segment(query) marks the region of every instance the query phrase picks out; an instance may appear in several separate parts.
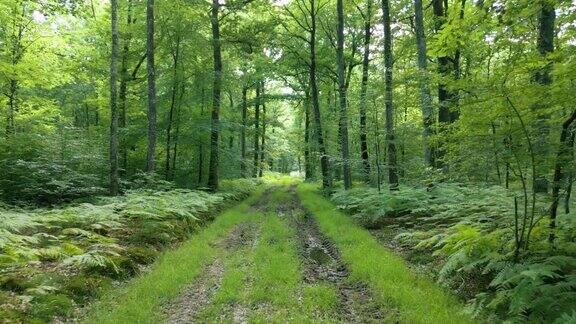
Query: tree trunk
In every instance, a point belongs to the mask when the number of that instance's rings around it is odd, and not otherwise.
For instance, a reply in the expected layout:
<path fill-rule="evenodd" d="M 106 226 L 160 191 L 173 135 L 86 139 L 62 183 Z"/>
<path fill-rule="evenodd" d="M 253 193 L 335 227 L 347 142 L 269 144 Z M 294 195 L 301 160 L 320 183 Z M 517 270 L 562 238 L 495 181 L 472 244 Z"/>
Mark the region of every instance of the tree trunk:
<path fill-rule="evenodd" d="M 253 178 L 257 177 L 259 170 L 258 163 L 259 165 L 259 148 L 260 136 L 259 132 L 260 112 L 261 90 L 261 84 L 259 81 L 256 87 L 255 110 L 254 138 L 253 159 L 253 163 L 252 176 Z"/>
<path fill-rule="evenodd" d="M 554 51 L 555 25 L 555 8 L 551 1 L 543 0 L 539 0 L 537 4 L 541 6 L 539 13 L 539 27 L 537 43 L 537 47 L 540 54 L 545 60 L 549 60 L 545 57 Z M 548 146 L 549 128 L 547 125 L 547 121 L 550 117 L 545 101 L 546 94 L 539 97 L 539 102 L 533 106 L 537 119 L 536 126 L 538 133 L 538 139 L 535 143 L 535 150 L 539 160 L 537 164 L 545 166 L 549 151 Z M 537 70 L 534 75 L 534 81 L 543 87 L 545 93 L 552 82 L 551 72 L 553 64 L 549 63 Z M 547 193 L 549 184 L 548 180 L 544 174 L 545 170 L 538 169 L 539 174 L 535 175 L 534 190 L 539 193 Z"/>
<path fill-rule="evenodd" d="M 146 171 L 152 174 L 155 170 L 156 133 L 156 88 L 155 81 L 154 38 L 154 0 L 147 0 L 147 55 L 148 99 L 148 143 L 147 158 Z"/>
<path fill-rule="evenodd" d="M 573 158 L 572 154 L 571 154 L 573 143 L 570 143 L 572 136 L 570 133 L 574 131 L 574 124 L 576 120 L 576 110 L 563 122 L 560 138 L 560 145 L 557 154 L 554 170 L 554 174 L 552 186 L 552 201 L 550 209 L 550 222 L 549 226 L 551 231 L 549 237 L 550 244 L 554 242 L 555 238 L 556 219 L 560 196 L 560 191 L 564 175 L 563 169 Z"/>
<path fill-rule="evenodd" d="M 171 156 L 172 126 L 173 122 L 174 112 L 176 104 L 176 99 L 178 88 L 178 67 L 180 52 L 180 32 L 176 37 L 176 42 L 174 52 L 172 53 L 173 59 L 173 74 L 171 100 L 168 119 L 168 123 L 166 133 L 167 138 L 166 147 L 166 153 L 165 176 L 167 181 L 171 180 L 170 178 L 171 170 L 170 172 L 171 162 L 170 160 Z"/>
<path fill-rule="evenodd" d="M 371 170 L 369 158 L 367 139 L 367 119 L 366 115 L 367 103 L 367 91 L 369 76 L 369 59 L 371 35 L 372 0 L 366 0 L 367 7 L 364 28 L 364 49 L 362 65 L 362 74 L 360 96 L 359 112 L 360 118 L 360 152 L 363 165 L 364 179 L 365 183 L 369 184 L 371 180 Z"/>
<path fill-rule="evenodd" d="M 305 177 L 306 181 L 312 180 L 313 176 L 312 162 L 310 158 L 310 98 L 310 91 L 307 87 L 305 91 L 304 108 L 305 112 L 304 145 L 304 157 Z"/>
<path fill-rule="evenodd" d="M 118 98 L 119 116 L 119 127 L 122 131 L 122 137 L 119 141 L 119 155 L 120 173 L 125 175 L 127 171 L 127 146 L 126 139 L 127 113 L 126 108 L 127 102 L 128 80 L 129 80 L 128 71 L 128 59 L 130 47 L 131 35 L 128 31 L 123 41 L 123 44 L 120 73 L 120 81 Z M 132 0 L 128 0 L 127 7 L 127 12 L 126 29 L 129 30 L 132 23 Z"/>
<path fill-rule="evenodd" d="M 246 170 L 246 139 L 247 117 L 247 93 L 248 87 L 245 85 L 242 90 L 242 122 L 240 142 L 241 142 L 241 159 L 240 163 L 241 171 L 241 177 L 245 178 L 247 177 Z"/>
<path fill-rule="evenodd" d="M 423 122 L 423 143 L 424 159 L 426 166 L 433 167 L 433 151 L 430 145 L 430 138 L 432 134 L 432 128 L 434 121 L 432 114 L 433 111 L 432 102 L 430 91 L 427 64 L 427 46 L 426 42 L 422 0 L 414 0 L 415 16 L 415 29 L 417 46 L 418 66 L 420 75 L 419 79 L 421 107 Z"/>
<path fill-rule="evenodd" d="M 389 0 L 382 0 L 382 7 L 384 31 L 384 54 L 385 76 L 385 105 L 386 127 L 387 154 L 388 168 L 388 177 L 390 190 L 398 190 L 398 182 L 399 182 L 397 169 L 395 136 L 394 131 L 394 118 L 393 95 L 393 70 L 392 41 Z"/>
<path fill-rule="evenodd" d="M 453 70 L 454 65 L 450 63 L 451 59 L 447 56 L 441 56 L 437 58 L 438 72 L 441 78 L 438 85 L 438 101 L 439 105 L 438 112 L 438 121 L 442 127 L 453 122 L 451 111 L 455 98 L 455 94 L 447 88 L 447 80 L 451 79 L 454 75 Z M 434 17 L 435 15 L 435 29 L 437 33 L 442 29 L 446 19 L 446 15 L 445 0 L 433 0 L 432 2 Z M 437 156 L 433 157 L 436 167 L 447 170 L 443 158 L 446 152 L 445 145 L 440 144 L 438 148 L 434 153 Z"/>
<path fill-rule="evenodd" d="M 210 157 L 209 168 L 208 187 L 213 191 L 218 190 L 219 180 L 218 176 L 219 160 L 219 146 L 220 124 L 221 87 L 222 79 L 222 63 L 220 38 L 219 13 L 219 0 L 212 0 L 211 17 L 212 42 L 213 48 L 214 71 L 212 104 L 211 125 Z"/>
<path fill-rule="evenodd" d="M 321 156 L 320 160 L 322 176 L 323 189 L 327 189 L 331 187 L 331 177 L 329 167 L 329 161 L 324 140 L 324 135 L 322 131 L 320 106 L 319 103 L 319 95 L 316 76 L 317 63 L 316 52 L 316 38 L 317 24 L 316 20 L 317 8 L 315 4 L 315 0 L 310 0 L 310 8 L 311 6 L 310 14 L 311 18 L 310 39 L 310 65 L 309 69 L 310 79 L 310 86 L 315 123 L 316 135 Z"/>
<path fill-rule="evenodd" d="M 345 70 L 344 47 L 344 23 L 343 0 L 337 0 L 337 51 L 338 81 L 339 101 L 340 111 L 339 126 L 340 144 L 343 163 L 343 173 L 344 187 L 346 190 L 351 188 L 352 184 L 352 178 L 351 174 L 348 137 L 347 95 L 346 92 Z"/>
<path fill-rule="evenodd" d="M 263 171 L 265 164 L 264 165 L 265 157 L 265 149 L 266 127 L 266 104 L 265 99 L 262 103 L 262 126 L 261 139 L 260 152 L 259 177 L 263 177 Z M 264 88 L 262 92 L 264 93 Z"/>
<path fill-rule="evenodd" d="M 178 102 L 176 118 L 176 128 L 174 136 L 174 144 L 173 151 L 172 166 L 171 170 L 172 174 L 171 179 L 175 179 L 176 174 L 178 147 L 180 131 L 181 117 L 182 103 L 185 92 L 185 83 L 182 83 L 180 92 L 180 96 Z"/>
<path fill-rule="evenodd" d="M 118 36 L 118 4 L 117 0 L 111 0 L 111 20 L 112 42 L 111 58 L 110 77 L 110 104 L 111 112 L 110 135 L 110 180 L 109 191 L 112 196 L 116 196 L 119 191 L 118 168 L 118 121 L 117 98 L 117 68 Z"/>

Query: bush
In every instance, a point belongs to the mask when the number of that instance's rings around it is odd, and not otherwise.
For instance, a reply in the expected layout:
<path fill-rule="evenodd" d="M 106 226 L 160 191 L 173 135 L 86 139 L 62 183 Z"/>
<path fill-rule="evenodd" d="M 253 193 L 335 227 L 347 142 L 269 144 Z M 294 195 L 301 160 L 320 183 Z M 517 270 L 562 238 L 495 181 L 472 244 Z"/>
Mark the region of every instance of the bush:
<path fill-rule="evenodd" d="M 100 288 L 113 280 L 121 280 L 136 275 L 141 267 L 154 261 L 160 249 L 185 239 L 194 231 L 228 203 L 244 198 L 257 187 L 257 181 L 243 179 L 236 181 L 224 181 L 220 192 L 211 194 L 203 191 L 178 189 L 164 190 L 139 189 L 128 191 L 124 196 L 95 198 L 92 203 L 82 203 L 59 209 L 26 211 L 15 209 L 0 213 L 0 297 L 3 290 L 19 296 L 19 300 L 31 300 L 31 304 L 23 304 L 15 308 L 17 313 L 1 314 L 15 318 L 22 318 L 21 322 L 48 321 L 54 316 L 66 316 L 76 302 L 84 303 L 97 294 Z M 15 300 L 9 300 L 8 304 L 14 304 Z"/>
<path fill-rule="evenodd" d="M 398 192 L 385 191 L 378 193 L 375 189 L 357 188 L 347 191 L 339 190 L 331 197 L 339 207 L 351 214 L 363 225 L 370 228 L 386 227 L 388 233 L 395 233 L 394 245 L 410 252 L 410 259 L 426 264 L 436 270 L 437 280 L 458 292 L 460 296 L 469 300 L 478 313 L 488 309 L 503 319 L 538 322 L 567 318 L 576 312 L 576 252 L 574 215 L 566 215 L 558 218 L 559 233 L 556 248 L 552 251 L 547 241 L 547 227 L 542 221 L 532 231 L 530 249 L 515 257 L 514 214 L 514 193 L 499 187 L 479 187 L 442 183 L 429 188 L 403 188 Z M 536 209 L 545 212 L 546 205 L 541 202 Z"/>

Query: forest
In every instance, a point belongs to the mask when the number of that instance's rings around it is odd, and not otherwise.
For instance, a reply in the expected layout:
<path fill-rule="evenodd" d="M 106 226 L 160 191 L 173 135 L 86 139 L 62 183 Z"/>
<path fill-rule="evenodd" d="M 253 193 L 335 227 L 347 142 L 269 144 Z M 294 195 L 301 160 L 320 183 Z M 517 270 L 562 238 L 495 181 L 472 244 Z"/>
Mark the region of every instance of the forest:
<path fill-rule="evenodd" d="M 0 0 L 0 323 L 576 323 L 576 203 L 571 194 L 576 176 L 576 0 Z"/>

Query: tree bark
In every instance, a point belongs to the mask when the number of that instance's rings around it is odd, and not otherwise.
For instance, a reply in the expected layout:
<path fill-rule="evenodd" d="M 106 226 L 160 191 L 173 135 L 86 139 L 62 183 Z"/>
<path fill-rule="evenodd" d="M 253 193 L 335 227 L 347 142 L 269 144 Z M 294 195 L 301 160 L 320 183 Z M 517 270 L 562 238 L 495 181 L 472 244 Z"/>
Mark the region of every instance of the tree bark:
<path fill-rule="evenodd" d="M 259 177 L 263 176 L 265 157 L 265 150 L 266 128 L 266 104 L 265 100 L 263 100 L 262 105 L 262 128 L 261 137 L 260 154 L 259 173 Z M 264 93 L 264 88 L 262 92 Z"/>
<path fill-rule="evenodd" d="M 118 99 L 119 117 L 119 127 L 122 131 L 122 135 L 119 141 L 119 172 L 124 175 L 127 173 L 127 146 L 126 139 L 127 113 L 126 109 L 127 103 L 128 79 L 129 81 L 128 68 L 128 59 L 130 47 L 131 35 L 128 31 L 123 41 L 122 57 L 121 59 L 120 78 Z M 129 30 L 132 23 L 132 8 L 133 0 L 128 0 L 127 5 L 127 10 L 126 29 Z"/>
<path fill-rule="evenodd" d="M 360 149 L 364 175 L 364 182 L 369 184 L 371 180 L 371 170 L 369 158 L 367 139 L 367 119 L 366 115 L 367 105 L 367 92 L 369 76 L 369 59 L 370 49 L 371 33 L 372 1 L 374 0 L 366 0 L 367 7 L 364 25 L 364 49 L 362 65 L 362 74 L 360 94 L 359 114 L 360 116 Z"/>
<path fill-rule="evenodd" d="M 171 173 L 170 169 L 171 165 L 171 154 L 172 128 L 175 106 L 176 108 L 176 103 L 178 87 L 178 68 L 180 53 L 180 33 L 178 33 L 176 37 L 176 42 L 174 50 L 172 54 L 173 58 L 173 76 L 171 94 L 171 100 L 168 118 L 168 123 L 166 131 L 167 140 L 166 145 L 166 154 L 165 175 L 167 181 L 171 180 L 170 177 Z"/>
<path fill-rule="evenodd" d="M 256 87 L 255 110 L 254 138 L 253 161 L 252 177 L 255 178 L 258 176 L 259 169 L 258 164 L 259 166 L 259 149 L 260 135 L 259 131 L 260 125 L 259 126 L 260 120 L 260 113 L 261 91 L 261 83 L 259 82 Z"/>
<path fill-rule="evenodd" d="M 305 177 L 306 181 L 312 180 L 313 176 L 312 162 L 310 158 L 310 98 L 310 91 L 307 87 L 305 91 L 304 108 L 305 112 L 304 131 L 304 155 Z"/>
<path fill-rule="evenodd" d="M 117 0 L 111 0 L 111 21 L 112 43 L 111 57 L 110 74 L 110 104 L 111 112 L 110 135 L 110 178 L 109 191 L 112 196 L 116 196 L 119 191 L 118 168 L 118 120 L 117 97 L 117 66 L 118 38 L 118 4 Z"/>
<path fill-rule="evenodd" d="M 148 96 L 148 143 L 147 158 L 146 171 L 152 174 L 155 170 L 156 132 L 156 122 L 157 118 L 156 103 L 155 67 L 154 50 L 155 45 L 154 44 L 154 0 L 147 0 L 147 60 Z"/>
<path fill-rule="evenodd" d="M 346 90 L 345 71 L 344 46 L 344 23 L 343 0 L 337 0 L 337 55 L 338 77 L 339 105 L 340 107 L 339 130 L 340 144 L 342 157 L 344 188 L 347 190 L 351 188 L 352 184 L 352 178 L 351 174 L 348 137 L 347 95 Z"/>
<path fill-rule="evenodd" d="M 246 170 L 246 139 L 247 117 L 247 93 L 248 87 L 244 84 L 242 91 L 242 122 L 240 142 L 241 146 L 241 159 L 240 163 L 241 173 L 241 177 L 245 178 L 247 177 Z"/>
<path fill-rule="evenodd" d="M 420 99 L 423 122 L 423 143 L 424 159 L 426 166 L 433 167 L 433 151 L 430 145 L 430 138 L 432 134 L 432 128 L 434 121 L 432 114 L 433 110 L 429 84 L 427 61 L 427 48 L 423 15 L 423 9 L 422 0 L 414 0 L 415 18 L 415 30 L 417 46 L 417 50 L 419 74 Z"/>
<path fill-rule="evenodd" d="M 310 64 L 309 68 L 310 80 L 310 88 L 315 122 L 316 136 L 318 143 L 320 154 L 321 155 L 320 160 L 322 176 L 323 189 L 328 189 L 332 186 L 329 165 L 329 159 L 324 141 L 324 136 L 322 131 L 321 116 L 319 101 L 319 97 L 316 72 L 317 67 L 316 48 L 316 39 L 317 23 L 316 18 L 317 12 L 317 8 L 315 4 L 315 0 L 310 0 L 310 16 L 311 20 L 310 37 L 309 46 L 310 44 Z"/>
<path fill-rule="evenodd" d="M 387 153 L 388 169 L 388 177 L 390 190 L 398 190 L 399 181 L 398 176 L 396 156 L 396 147 L 394 129 L 394 118 L 393 95 L 393 70 L 392 41 L 389 0 L 382 0 L 382 7 L 384 31 L 384 54 L 385 76 L 385 106 L 386 128 Z"/>
<path fill-rule="evenodd" d="M 550 221 L 549 225 L 550 229 L 549 242 L 553 244 L 555 237 L 556 219 L 560 196 L 560 191 L 564 175 L 563 169 L 568 162 L 574 158 L 571 154 L 573 143 L 570 143 L 572 137 L 571 133 L 574 132 L 574 124 L 576 120 L 576 109 L 563 123 L 560 138 L 560 144 L 556 158 L 552 187 L 552 202 L 550 208 Z"/>
<path fill-rule="evenodd" d="M 540 6 L 539 17 L 539 26 L 537 42 L 537 47 L 541 56 L 546 60 L 548 55 L 554 51 L 555 25 L 555 8 L 551 1 L 543 0 L 539 0 L 537 4 Z M 538 139 L 535 143 L 535 150 L 539 158 L 538 165 L 547 165 L 545 163 L 549 153 L 548 145 L 549 129 L 547 125 L 547 121 L 550 117 L 550 113 L 545 110 L 549 107 L 544 103 L 546 95 L 543 95 L 533 107 L 533 109 L 537 117 L 536 126 L 538 133 Z M 551 71 L 553 65 L 549 62 L 543 67 L 534 72 L 534 81 L 544 88 L 544 93 L 547 92 L 548 88 L 552 83 Z M 547 193 L 549 185 L 548 180 L 544 174 L 544 170 L 538 169 L 540 174 L 534 175 L 535 178 L 533 190 L 539 193 Z"/>
<path fill-rule="evenodd" d="M 210 158 L 209 167 L 208 187 L 213 191 L 218 190 L 219 180 L 219 146 L 220 124 L 221 87 L 222 81 L 222 67 L 221 46 L 220 37 L 219 12 L 219 0 L 212 0 L 211 17 L 211 23 L 212 37 L 214 69 L 212 105 L 211 124 Z"/>

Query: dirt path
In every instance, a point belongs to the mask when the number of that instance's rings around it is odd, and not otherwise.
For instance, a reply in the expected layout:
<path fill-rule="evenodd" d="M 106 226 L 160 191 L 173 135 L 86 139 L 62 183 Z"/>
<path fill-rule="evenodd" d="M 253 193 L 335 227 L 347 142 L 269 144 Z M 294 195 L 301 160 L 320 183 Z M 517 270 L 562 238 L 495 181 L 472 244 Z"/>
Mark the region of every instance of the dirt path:
<path fill-rule="evenodd" d="M 363 323 L 381 322 L 383 318 L 381 310 L 373 299 L 370 290 L 364 285 L 349 281 L 349 272 L 342 260 L 338 250 L 320 231 L 313 215 L 303 208 L 294 187 L 274 187 L 268 189 L 250 207 L 250 211 L 259 214 L 264 220 L 268 217 L 273 217 L 279 225 L 289 232 L 285 247 L 294 246 L 293 252 L 285 251 L 293 254 L 295 276 L 297 281 L 295 285 L 286 285 L 286 294 L 291 289 L 298 299 L 289 312 L 302 311 L 311 312 L 303 318 L 332 322 Z M 277 314 L 284 312 L 282 303 L 275 305 L 274 299 L 254 300 L 262 280 L 266 280 L 262 271 L 267 265 L 253 263 L 274 262 L 271 258 L 257 259 L 255 250 L 260 240 L 265 240 L 264 245 L 274 246 L 276 237 L 263 237 L 256 222 L 244 222 L 235 226 L 227 236 L 213 244 L 221 251 L 213 262 L 207 266 L 201 276 L 193 283 L 175 300 L 163 308 L 169 324 L 213 321 L 218 322 L 247 323 L 254 317 L 269 321 Z M 305 306 L 306 303 L 322 303 L 313 296 L 303 297 L 306 291 L 319 291 L 315 289 L 334 293 L 333 306 L 319 305 Z M 231 290 L 229 281 L 237 279 L 240 283 Z"/>
<path fill-rule="evenodd" d="M 330 284 L 336 288 L 339 295 L 338 320 L 351 323 L 380 322 L 383 318 L 380 308 L 374 300 L 370 291 L 366 286 L 359 283 L 350 283 L 349 278 L 349 271 L 341 259 L 338 249 L 320 231 L 313 215 L 303 207 L 295 191 L 295 187 L 289 187 L 290 200 L 286 204 L 278 205 L 278 214 L 282 216 L 288 216 L 288 222 L 296 228 L 300 255 L 302 260 L 304 281 L 311 284 L 320 283 Z"/>
<path fill-rule="evenodd" d="M 166 323 L 173 324 L 188 323 L 195 322 L 199 313 L 208 305 L 221 286 L 222 279 L 226 271 L 226 263 L 224 258 L 244 247 L 251 245 L 256 240 L 257 225 L 252 222 L 241 223 L 234 227 L 227 237 L 215 243 L 216 247 L 222 249 L 223 253 L 206 268 L 202 275 L 179 296 L 176 301 L 165 306 L 164 311 L 167 316 Z"/>

